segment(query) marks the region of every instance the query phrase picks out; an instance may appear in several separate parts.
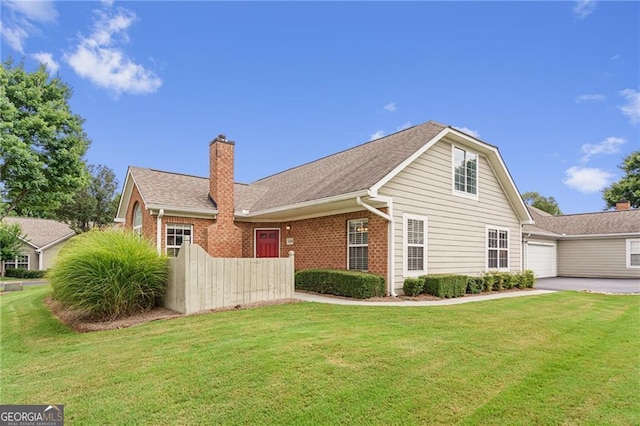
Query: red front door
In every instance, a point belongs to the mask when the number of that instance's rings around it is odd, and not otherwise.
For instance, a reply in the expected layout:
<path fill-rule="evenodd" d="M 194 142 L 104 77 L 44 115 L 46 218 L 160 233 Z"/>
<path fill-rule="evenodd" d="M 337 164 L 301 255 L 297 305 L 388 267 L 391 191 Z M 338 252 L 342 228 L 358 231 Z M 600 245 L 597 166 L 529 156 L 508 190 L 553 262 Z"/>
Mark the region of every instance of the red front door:
<path fill-rule="evenodd" d="M 260 258 L 279 257 L 279 230 L 256 230 L 256 257 Z"/>

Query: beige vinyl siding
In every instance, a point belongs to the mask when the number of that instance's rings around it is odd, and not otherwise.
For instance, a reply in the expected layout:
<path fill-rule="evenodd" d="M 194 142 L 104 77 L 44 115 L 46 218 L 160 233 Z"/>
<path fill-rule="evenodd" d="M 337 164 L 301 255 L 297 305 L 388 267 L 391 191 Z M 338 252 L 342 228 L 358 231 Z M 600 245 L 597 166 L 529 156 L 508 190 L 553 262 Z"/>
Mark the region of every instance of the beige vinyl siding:
<path fill-rule="evenodd" d="M 427 234 L 427 273 L 457 273 L 475 275 L 486 272 L 486 225 L 509 228 L 509 270 L 521 271 L 521 229 L 520 222 L 486 158 L 480 154 L 478 169 L 478 200 L 453 195 L 452 144 L 442 139 L 399 173 L 380 189 L 379 194 L 393 197 L 394 233 L 394 288 L 401 288 L 404 280 L 403 271 L 404 246 L 403 241 L 403 213 L 426 216 L 428 220 Z M 472 147 L 456 144 L 462 148 L 474 151 Z"/>
<path fill-rule="evenodd" d="M 42 254 L 44 256 L 43 261 L 43 269 L 48 269 L 52 267 L 59 252 L 69 240 L 64 241 L 59 243 L 44 250 Z"/>
<path fill-rule="evenodd" d="M 626 267 L 626 238 L 611 238 L 607 239 L 586 239 L 564 240 L 558 241 L 558 276 L 571 277 L 596 277 L 619 278 L 640 278 L 640 269 Z"/>

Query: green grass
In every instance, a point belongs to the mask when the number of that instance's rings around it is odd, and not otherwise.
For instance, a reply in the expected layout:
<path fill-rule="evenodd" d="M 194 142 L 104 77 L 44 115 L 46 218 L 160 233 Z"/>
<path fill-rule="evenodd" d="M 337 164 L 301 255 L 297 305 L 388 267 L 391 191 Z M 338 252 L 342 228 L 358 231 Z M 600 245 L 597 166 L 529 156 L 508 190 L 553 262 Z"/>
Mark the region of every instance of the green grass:
<path fill-rule="evenodd" d="M 640 297 L 573 293 L 568 292 L 449 306 L 408 308 L 344 306 L 302 303 L 187 317 L 155 322 L 133 328 L 78 335 L 58 322 L 43 303 L 51 288 L 43 286 L 0 296 L 1 342 L 1 404 L 64 404 L 67 424 L 403 424 L 562 424 L 623 425 L 640 424 Z"/>

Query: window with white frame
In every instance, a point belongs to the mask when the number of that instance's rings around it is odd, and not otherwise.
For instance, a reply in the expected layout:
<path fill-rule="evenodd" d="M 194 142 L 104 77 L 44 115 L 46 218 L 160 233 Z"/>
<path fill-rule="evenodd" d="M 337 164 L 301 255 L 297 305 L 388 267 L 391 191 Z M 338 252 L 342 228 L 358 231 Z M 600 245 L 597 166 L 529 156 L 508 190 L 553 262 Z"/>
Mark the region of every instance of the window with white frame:
<path fill-rule="evenodd" d="M 626 256 L 627 268 L 640 268 L 640 239 L 627 239 L 627 245 Z"/>
<path fill-rule="evenodd" d="M 500 227 L 487 226 L 486 229 L 487 234 L 486 236 L 487 258 L 487 269 L 509 269 L 509 229 Z"/>
<path fill-rule="evenodd" d="M 140 205 L 140 203 L 136 202 L 133 213 L 133 232 L 139 235 L 141 235 L 142 231 L 142 213 Z"/>
<path fill-rule="evenodd" d="M 348 269 L 353 270 L 357 270 L 368 271 L 368 219 L 364 219 L 348 220 Z"/>
<path fill-rule="evenodd" d="M 188 224 L 167 224 L 166 229 L 166 252 L 168 256 L 173 257 L 177 257 L 180 247 L 183 243 L 187 236 L 191 241 L 192 231 L 192 225 Z"/>
<path fill-rule="evenodd" d="M 23 269 L 28 270 L 29 268 L 29 255 L 19 255 L 14 259 L 6 261 L 5 262 L 5 271 L 11 269 Z"/>
<path fill-rule="evenodd" d="M 422 216 L 406 214 L 403 216 L 404 228 L 404 258 L 405 276 L 416 276 L 426 274 L 427 232 L 427 218 Z"/>
<path fill-rule="evenodd" d="M 478 184 L 477 167 L 478 169 L 478 156 L 476 153 L 453 146 L 453 164 L 454 186 L 455 192 L 473 196 L 477 196 Z"/>

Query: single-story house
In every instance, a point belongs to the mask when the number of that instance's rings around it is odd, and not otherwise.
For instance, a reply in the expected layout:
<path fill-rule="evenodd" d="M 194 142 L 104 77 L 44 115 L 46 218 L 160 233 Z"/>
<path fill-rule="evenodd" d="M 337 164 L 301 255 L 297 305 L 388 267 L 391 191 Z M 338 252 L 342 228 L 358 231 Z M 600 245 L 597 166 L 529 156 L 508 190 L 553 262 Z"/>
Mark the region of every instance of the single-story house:
<path fill-rule="evenodd" d="M 6 261 L 4 265 L 5 270 L 15 268 L 31 270 L 45 270 L 51 267 L 59 251 L 71 237 L 77 234 L 67 224 L 53 220 L 27 217 L 5 217 L 4 222 L 11 224 L 16 223 L 20 225 L 22 232 L 22 237 L 23 245 L 19 256 L 15 259 L 11 261 Z"/>
<path fill-rule="evenodd" d="M 234 183 L 234 143 L 221 134 L 209 144 L 209 177 L 199 177 L 141 167 L 129 167 L 115 221 L 153 241 L 159 251 L 174 256 L 187 236 L 214 257 L 286 257 L 291 249 L 295 252 L 296 269 L 333 268 L 368 271 L 385 277 L 391 295 L 402 289 L 404 278 L 430 273 L 456 273 L 476 275 L 489 270 L 518 271 L 523 270 L 523 224 L 532 224 L 532 218 L 497 148 L 452 127 L 431 121 L 247 184 Z"/>
<path fill-rule="evenodd" d="M 640 209 L 630 209 L 630 202 L 617 203 L 616 210 L 590 213 L 553 216 L 534 207 L 528 207 L 535 223 L 523 225 L 525 268 L 533 270 L 538 277 L 551 277 L 640 278 Z"/>

